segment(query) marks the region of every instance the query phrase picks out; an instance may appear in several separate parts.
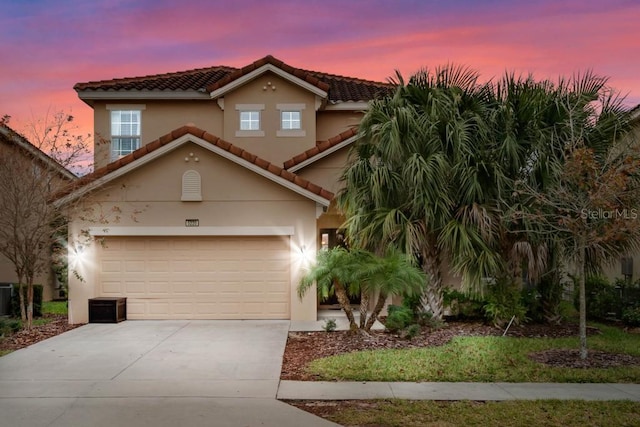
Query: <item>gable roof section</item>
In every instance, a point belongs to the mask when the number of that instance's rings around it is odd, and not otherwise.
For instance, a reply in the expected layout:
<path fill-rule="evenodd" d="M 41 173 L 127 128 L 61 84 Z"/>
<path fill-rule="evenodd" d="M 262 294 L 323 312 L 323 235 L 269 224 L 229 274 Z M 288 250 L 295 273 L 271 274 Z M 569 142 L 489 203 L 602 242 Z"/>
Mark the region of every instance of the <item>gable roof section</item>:
<path fill-rule="evenodd" d="M 316 146 L 303 152 L 284 162 L 284 168 L 291 172 L 295 172 L 315 162 L 340 149 L 349 145 L 357 139 L 358 132 L 356 126 L 346 131 L 325 141 L 320 141 L 316 143 Z"/>
<path fill-rule="evenodd" d="M 263 67 L 269 66 L 279 70 L 320 91 L 326 92 L 328 102 L 332 104 L 347 102 L 367 102 L 391 91 L 394 85 L 384 83 L 297 68 L 284 63 L 271 55 L 268 55 L 240 69 L 226 66 L 216 66 L 171 73 L 78 83 L 74 87 L 80 98 L 86 101 L 110 97 L 131 98 L 141 95 L 159 99 L 191 98 L 210 98 L 209 93 L 214 92 Z"/>
<path fill-rule="evenodd" d="M 35 160 L 40 162 L 60 175 L 61 178 L 68 180 L 74 180 L 78 178 L 75 175 L 51 157 L 30 142 L 24 137 L 5 124 L 0 124 L 0 141 L 9 145 L 15 146 L 28 155 L 33 157 Z"/>
<path fill-rule="evenodd" d="M 330 87 L 328 84 L 313 76 L 307 72 L 290 66 L 270 55 L 269 55 L 229 74 L 206 88 L 213 98 L 221 96 L 239 86 L 246 81 L 250 80 L 268 70 L 275 72 L 283 77 L 287 78 L 301 86 L 305 86 L 318 95 L 325 97 Z"/>
<path fill-rule="evenodd" d="M 193 142 L 277 183 L 327 207 L 334 194 L 282 168 L 262 159 L 207 132 L 194 126 L 186 125 L 169 133 L 131 153 L 79 179 L 75 184 L 56 196 L 56 203 L 63 204 L 98 188 L 110 181 L 117 178 L 130 171 L 151 161 L 156 157 L 181 145 L 188 142 Z"/>

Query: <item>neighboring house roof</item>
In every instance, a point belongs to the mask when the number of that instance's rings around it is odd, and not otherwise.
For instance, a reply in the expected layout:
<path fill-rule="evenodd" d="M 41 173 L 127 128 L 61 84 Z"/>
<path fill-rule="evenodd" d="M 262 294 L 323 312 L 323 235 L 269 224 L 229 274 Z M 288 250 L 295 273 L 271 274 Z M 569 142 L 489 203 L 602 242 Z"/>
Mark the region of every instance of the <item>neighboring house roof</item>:
<path fill-rule="evenodd" d="M 63 178 L 69 180 L 74 180 L 78 178 L 74 174 L 44 152 L 30 142 L 23 136 L 18 133 L 5 124 L 0 124 L 0 141 L 9 145 L 15 146 L 32 157 L 37 161 L 42 163 L 56 172 Z"/>
<path fill-rule="evenodd" d="M 291 172 L 295 172 L 312 163 L 350 144 L 357 139 L 358 132 L 356 126 L 346 131 L 325 141 L 318 141 L 314 147 L 303 152 L 284 162 L 284 168 Z"/>
<path fill-rule="evenodd" d="M 258 157 L 195 126 L 187 125 L 173 131 L 121 158 L 81 178 L 74 184 L 56 196 L 58 203 L 63 203 L 81 196 L 100 187 L 107 182 L 118 177 L 127 172 L 145 163 L 153 157 L 152 153 L 161 152 L 164 147 L 174 148 L 190 141 L 196 143 L 227 158 L 272 180 L 324 205 L 328 205 L 334 194 L 297 175 Z M 189 134 L 195 138 L 189 139 Z"/>
<path fill-rule="evenodd" d="M 329 103 L 356 102 L 366 102 L 388 93 L 392 90 L 393 85 L 386 83 L 366 80 L 298 68 L 291 66 L 272 56 L 268 55 L 240 69 L 226 66 L 217 66 L 164 74 L 79 83 L 74 86 L 81 98 L 88 99 L 99 92 L 126 92 L 130 91 L 145 92 L 152 91 L 156 93 L 189 92 L 193 95 L 198 94 L 202 97 L 218 90 L 265 66 L 271 66 L 327 93 Z"/>

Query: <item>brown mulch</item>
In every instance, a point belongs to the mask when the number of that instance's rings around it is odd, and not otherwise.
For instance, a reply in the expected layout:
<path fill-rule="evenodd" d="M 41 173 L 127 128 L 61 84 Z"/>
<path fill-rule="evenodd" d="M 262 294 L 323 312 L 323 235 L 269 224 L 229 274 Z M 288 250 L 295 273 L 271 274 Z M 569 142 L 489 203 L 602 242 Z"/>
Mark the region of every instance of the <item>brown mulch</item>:
<path fill-rule="evenodd" d="M 31 330 L 24 329 L 7 337 L 0 338 L 0 350 L 17 350 L 29 346 L 38 342 L 73 329 L 82 325 L 69 325 L 67 315 L 46 314 L 44 317 L 52 320 L 44 325 L 33 326 Z"/>
<path fill-rule="evenodd" d="M 530 353 L 529 358 L 540 363 L 555 367 L 576 368 L 576 369 L 605 368 L 624 366 L 640 365 L 640 357 L 623 354 L 616 354 L 599 351 L 589 350 L 587 358 L 583 360 L 580 357 L 580 351 L 573 349 L 553 349 L 531 354 Z"/>
<path fill-rule="evenodd" d="M 347 331 L 323 332 L 291 332 L 288 337 L 283 360 L 281 379 L 286 380 L 313 381 L 316 377 L 306 372 L 306 366 L 315 359 L 362 350 L 419 348 L 444 345 L 456 336 L 501 336 L 505 331 L 480 323 L 447 322 L 443 327 L 432 329 L 424 328 L 420 335 L 410 340 L 389 332 L 373 331 L 369 334 L 352 334 Z M 620 366 L 621 361 L 627 360 L 625 355 L 591 352 L 593 356 L 584 361 L 578 362 L 579 357 L 563 351 L 552 350 L 531 356 L 533 360 L 555 366 L 600 368 L 610 366 Z M 578 324 L 567 323 L 559 325 L 529 324 L 511 327 L 506 336 L 513 337 L 558 338 L 562 337 L 579 336 Z M 589 327 L 587 331 L 588 336 L 599 333 L 598 329 Z"/>

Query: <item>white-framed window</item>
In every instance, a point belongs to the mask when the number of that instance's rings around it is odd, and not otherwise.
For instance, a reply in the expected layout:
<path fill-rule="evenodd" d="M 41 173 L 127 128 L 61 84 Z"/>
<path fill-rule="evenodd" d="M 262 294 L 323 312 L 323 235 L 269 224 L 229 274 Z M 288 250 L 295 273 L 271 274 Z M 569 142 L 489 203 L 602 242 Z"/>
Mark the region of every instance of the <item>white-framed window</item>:
<path fill-rule="evenodd" d="M 141 135 L 141 110 L 111 110 L 111 159 L 115 160 L 121 157 L 129 154 L 140 147 Z"/>
<path fill-rule="evenodd" d="M 282 103 L 275 106 L 280 113 L 280 126 L 276 133 L 278 137 L 302 137 L 306 136 L 306 132 L 303 128 L 303 110 L 305 110 L 306 105 L 302 103 Z"/>
<path fill-rule="evenodd" d="M 240 130 L 250 131 L 253 130 L 260 130 L 260 111 L 240 111 Z"/>
<path fill-rule="evenodd" d="M 301 129 L 301 111 L 281 111 L 281 130 L 297 130 Z"/>
<path fill-rule="evenodd" d="M 236 130 L 235 135 L 239 137 L 260 137 L 265 136 L 265 132 L 262 129 L 262 112 L 265 108 L 265 104 L 238 104 L 234 107 L 238 113 L 238 130 Z"/>

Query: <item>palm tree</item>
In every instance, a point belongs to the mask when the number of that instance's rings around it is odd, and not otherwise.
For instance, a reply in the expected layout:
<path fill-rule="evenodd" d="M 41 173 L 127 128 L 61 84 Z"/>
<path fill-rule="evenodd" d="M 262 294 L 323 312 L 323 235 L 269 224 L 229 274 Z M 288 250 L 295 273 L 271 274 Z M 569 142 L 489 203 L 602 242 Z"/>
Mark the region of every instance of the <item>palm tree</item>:
<path fill-rule="evenodd" d="M 422 272 L 413 266 L 407 257 L 397 252 L 391 252 L 384 257 L 379 257 L 367 251 L 355 249 L 349 250 L 339 247 L 319 252 L 316 262 L 303 277 L 298 288 L 298 294 L 301 299 L 316 283 L 318 295 L 322 300 L 335 293 L 339 303 L 349 321 L 351 331 L 361 330 L 367 332 L 371 329 L 383 307 L 388 296 L 406 294 L 410 295 L 420 291 L 424 278 Z M 358 294 L 362 295 L 360 310 L 360 324 L 356 323 L 352 307 L 349 301 L 349 295 Z M 378 298 L 370 317 L 367 312 L 369 296 L 378 293 Z"/>
<path fill-rule="evenodd" d="M 486 109 L 491 99 L 484 86 L 477 84 L 477 73 L 463 67 L 449 66 L 437 69 L 432 73 L 426 70 L 413 75 L 406 86 L 401 75 L 397 76 L 397 89 L 393 95 L 372 102 L 360 125 L 360 139 L 352 150 L 352 161 L 342 176 L 344 187 L 338 195 L 338 204 L 347 217 L 346 228 L 354 244 L 379 253 L 391 245 L 417 259 L 428 277 L 424 289 L 424 305 L 436 319 L 443 319 L 443 290 L 442 271 L 444 259 L 449 259 L 468 287 L 477 287 L 483 278 L 499 270 L 502 263 L 492 247 L 496 211 L 487 206 L 487 189 L 492 188 L 495 180 L 481 158 L 487 140 Z"/>

